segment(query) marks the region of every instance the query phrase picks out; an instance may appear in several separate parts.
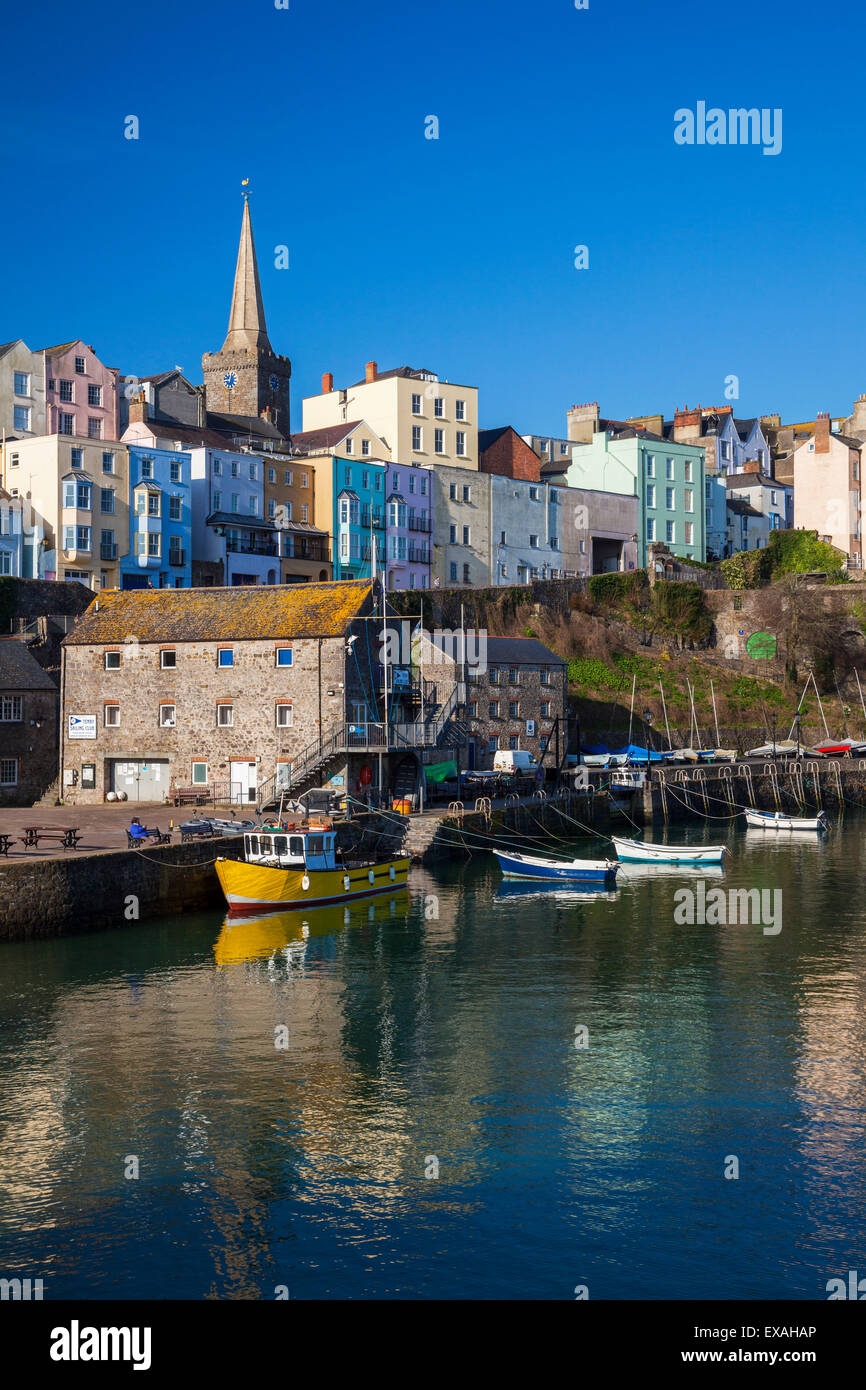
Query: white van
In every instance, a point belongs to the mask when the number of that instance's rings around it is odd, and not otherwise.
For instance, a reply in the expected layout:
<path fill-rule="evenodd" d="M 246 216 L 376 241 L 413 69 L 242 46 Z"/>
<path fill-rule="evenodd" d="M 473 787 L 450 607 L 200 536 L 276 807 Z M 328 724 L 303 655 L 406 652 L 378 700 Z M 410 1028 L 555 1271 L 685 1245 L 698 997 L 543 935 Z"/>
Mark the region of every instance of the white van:
<path fill-rule="evenodd" d="M 493 771 L 504 773 L 531 774 L 538 765 L 536 758 L 527 750 L 497 750 L 494 755 Z"/>

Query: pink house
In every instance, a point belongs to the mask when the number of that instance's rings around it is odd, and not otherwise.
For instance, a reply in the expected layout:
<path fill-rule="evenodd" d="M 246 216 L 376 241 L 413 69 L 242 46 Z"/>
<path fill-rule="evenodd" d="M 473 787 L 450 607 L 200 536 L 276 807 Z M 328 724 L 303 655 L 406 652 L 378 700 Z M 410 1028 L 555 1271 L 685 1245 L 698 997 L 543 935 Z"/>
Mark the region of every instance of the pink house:
<path fill-rule="evenodd" d="M 118 370 L 104 366 L 91 347 L 78 340 L 42 350 L 45 364 L 46 433 L 75 435 L 84 438 L 114 440 L 118 439 Z"/>

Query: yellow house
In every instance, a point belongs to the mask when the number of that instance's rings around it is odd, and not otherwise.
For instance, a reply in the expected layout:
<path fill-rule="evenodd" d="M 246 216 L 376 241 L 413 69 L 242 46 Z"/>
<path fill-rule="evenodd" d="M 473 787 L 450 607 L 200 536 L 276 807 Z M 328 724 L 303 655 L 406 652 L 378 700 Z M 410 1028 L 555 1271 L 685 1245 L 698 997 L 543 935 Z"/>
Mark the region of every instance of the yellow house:
<path fill-rule="evenodd" d="M 4 442 L 0 451 L 0 483 L 31 512 L 26 523 L 43 529 L 38 565 L 38 578 L 79 580 L 94 590 L 119 587 L 119 562 L 129 549 L 129 477 L 128 448 L 117 441 L 97 440 L 79 436 L 56 434 Z"/>
<path fill-rule="evenodd" d="M 390 452 L 391 460 L 404 466 L 438 467 L 442 464 L 478 470 L 478 388 L 444 382 L 433 372 L 406 366 L 379 373 L 376 362 L 368 362 L 364 379 L 345 389 L 334 390 L 332 373 L 323 375 L 321 394 L 303 399 L 303 425 L 306 432 L 362 420 L 380 437 Z"/>

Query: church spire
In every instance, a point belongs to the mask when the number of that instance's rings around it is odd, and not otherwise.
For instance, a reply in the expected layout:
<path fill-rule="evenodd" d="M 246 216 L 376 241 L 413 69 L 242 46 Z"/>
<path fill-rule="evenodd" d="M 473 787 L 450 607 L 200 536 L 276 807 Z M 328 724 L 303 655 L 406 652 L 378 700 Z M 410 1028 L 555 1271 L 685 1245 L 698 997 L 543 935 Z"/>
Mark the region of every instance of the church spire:
<path fill-rule="evenodd" d="M 223 352 L 241 349 L 263 349 L 272 354 L 273 350 L 268 338 L 251 223 L 248 192 L 244 192 L 244 209 L 235 275 L 230 316 L 227 336 L 223 345 Z"/>

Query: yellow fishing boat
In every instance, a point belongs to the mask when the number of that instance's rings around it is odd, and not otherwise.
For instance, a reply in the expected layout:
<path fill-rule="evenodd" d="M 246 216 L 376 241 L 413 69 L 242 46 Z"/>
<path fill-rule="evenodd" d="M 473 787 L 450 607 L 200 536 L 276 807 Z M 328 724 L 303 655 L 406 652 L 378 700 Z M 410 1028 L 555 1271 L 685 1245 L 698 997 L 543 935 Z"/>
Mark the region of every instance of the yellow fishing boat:
<path fill-rule="evenodd" d="M 216 858 L 215 870 L 231 913 L 259 913 L 267 909 L 277 910 L 336 903 L 393 891 L 407 883 L 410 859 L 403 857 L 374 862 L 344 858 L 336 848 L 336 832 L 329 823 L 301 827 L 264 826 L 261 830 L 244 834 L 244 860 Z"/>

